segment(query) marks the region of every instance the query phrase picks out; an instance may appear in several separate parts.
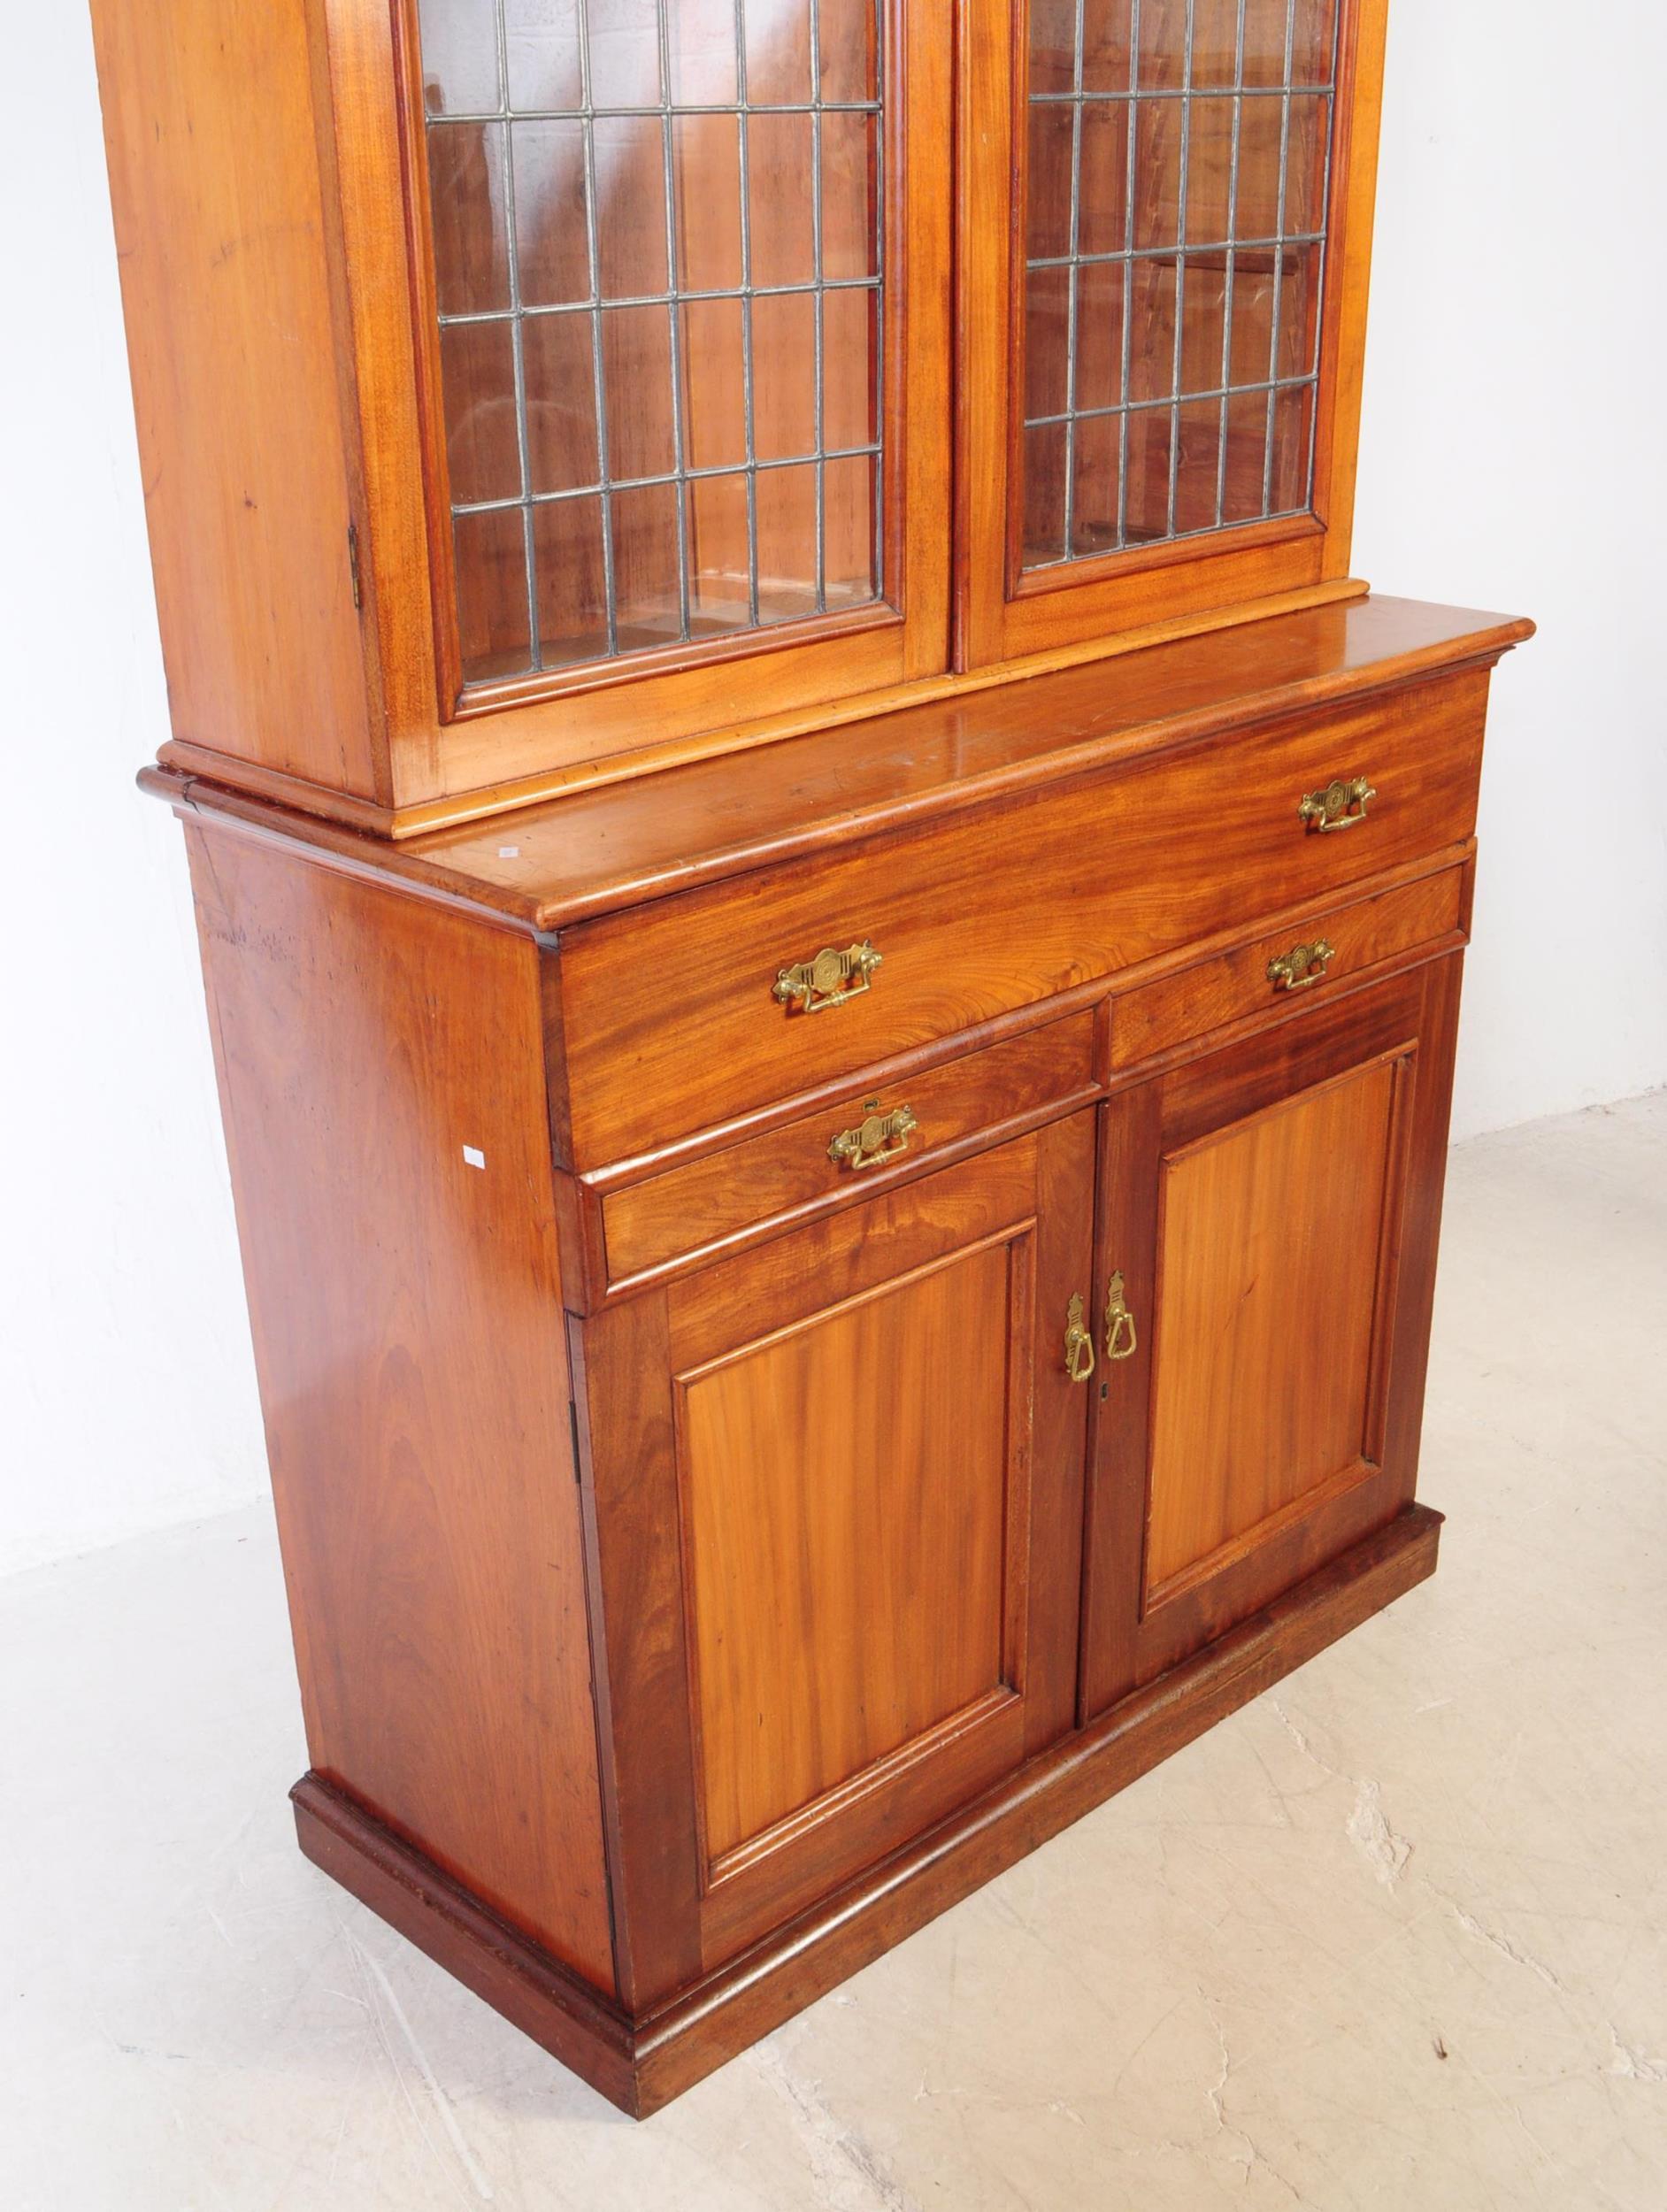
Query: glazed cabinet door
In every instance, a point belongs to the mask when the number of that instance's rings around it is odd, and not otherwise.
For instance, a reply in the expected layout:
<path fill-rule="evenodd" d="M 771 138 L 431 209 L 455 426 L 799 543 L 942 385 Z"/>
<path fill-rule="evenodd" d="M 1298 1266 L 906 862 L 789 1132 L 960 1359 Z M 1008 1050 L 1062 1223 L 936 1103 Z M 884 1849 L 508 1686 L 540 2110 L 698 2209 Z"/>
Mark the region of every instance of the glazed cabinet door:
<path fill-rule="evenodd" d="M 809 707 L 943 669 L 948 657 L 949 5 L 880 0 L 397 0 L 399 100 L 406 174 L 422 454 L 400 455 L 387 495 L 426 490 L 426 517 L 388 515 L 428 540 L 432 608 L 402 607 L 403 644 L 418 645 L 432 615 L 431 681 L 463 782 L 681 739 L 734 721 L 741 657 L 749 717 Z"/>
<path fill-rule="evenodd" d="M 1034 0 L 1010 8 L 977 0 L 968 12 L 964 97 L 966 108 L 963 657 L 979 664 L 1319 587 L 1347 573 L 1384 8 L 1381 0 Z"/>
<path fill-rule="evenodd" d="M 1123 1092 L 1102 1110 L 1102 1233 L 1098 1275 L 1106 1366 L 1096 1416 L 1088 1513 L 1082 1703 L 1086 1718 L 1164 1671 L 1394 1516 L 1413 1496 L 1446 1141 L 1460 962 L 1453 955 Z"/>
<path fill-rule="evenodd" d="M 604 1755 L 617 1795 L 616 1918 L 633 1986 L 655 1995 L 735 1950 L 964 1802 L 1070 1725 L 1074 1709 L 1083 1468 L 1092 1343 L 1070 1323 L 1085 1310 L 1091 1260 L 1094 1115 L 1084 1113 L 880 1196 L 583 1325 L 585 1481 L 600 1577 Z"/>

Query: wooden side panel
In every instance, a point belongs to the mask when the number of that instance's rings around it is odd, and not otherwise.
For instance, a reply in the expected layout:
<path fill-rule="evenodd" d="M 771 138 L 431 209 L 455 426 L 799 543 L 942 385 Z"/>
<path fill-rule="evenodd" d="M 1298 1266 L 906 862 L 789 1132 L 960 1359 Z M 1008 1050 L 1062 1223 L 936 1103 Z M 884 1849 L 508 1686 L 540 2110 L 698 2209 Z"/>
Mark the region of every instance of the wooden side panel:
<path fill-rule="evenodd" d="M 188 836 L 311 1761 L 318 1771 L 562 1961 L 605 1990 L 613 1986 L 582 1550 L 553 1214 L 535 948 L 530 941 L 326 872 L 243 838 L 192 826 Z"/>
<path fill-rule="evenodd" d="M 1148 1606 L 1179 1577 L 1325 1481 L 1356 1467 L 1366 1455 L 1374 1312 L 1396 1072 L 1382 1062 L 1169 1156 L 1162 1164 L 1160 1257 L 1145 1585 Z"/>
<path fill-rule="evenodd" d="M 314 93 L 306 13 L 299 0 L 95 0 L 92 11 L 157 597 L 175 739 L 366 799 L 388 796 L 371 723 L 350 546 L 351 457 L 345 432 L 315 131 Z"/>

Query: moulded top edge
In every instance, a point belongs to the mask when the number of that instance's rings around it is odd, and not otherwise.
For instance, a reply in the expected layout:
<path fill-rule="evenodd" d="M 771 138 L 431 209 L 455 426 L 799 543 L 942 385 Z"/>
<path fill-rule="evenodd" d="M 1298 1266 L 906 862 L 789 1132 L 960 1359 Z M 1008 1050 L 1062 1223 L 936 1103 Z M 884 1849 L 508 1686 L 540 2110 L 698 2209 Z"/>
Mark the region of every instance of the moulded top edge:
<path fill-rule="evenodd" d="M 919 705 L 559 796 L 393 843 L 184 777 L 149 771 L 141 781 L 162 795 L 312 846 L 321 858 L 401 879 L 408 889 L 478 907 L 543 933 L 849 841 L 950 812 L 1231 727 L 1257 723 L 1464 665 L 1489 663 L 1534 633 L 1527 619 L 1375 595 L 1243 625 Z"/>

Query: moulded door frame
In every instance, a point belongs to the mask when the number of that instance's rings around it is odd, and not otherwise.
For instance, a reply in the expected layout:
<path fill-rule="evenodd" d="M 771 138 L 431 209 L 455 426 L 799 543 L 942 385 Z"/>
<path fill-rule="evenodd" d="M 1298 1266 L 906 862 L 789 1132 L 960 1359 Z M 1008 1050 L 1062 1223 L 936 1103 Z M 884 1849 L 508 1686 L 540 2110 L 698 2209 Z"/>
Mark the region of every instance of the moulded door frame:
<path fill-rule="evenodd" d="M 1233 1043 L 1217 1046 L 1116 1093 L 1101 1110 L 1100 1220 L 1095 1275 L 1102 1310 L 1111 1272 L 1124 1272 L 1139 1334 L 1137 1347 L 1094 1409 L 1085 1555 L 1080 1717 L 1085 1722 L 1214 1638 L 1414 1500 L 1463 956 L 1454 950 Z M 1156 1594 L 1146 1588 L 1148 1494 L 1160 1349 L 1156 1341 L 1161 1255 L 1163 1163 L 1171 1152 L 1376 1068 L 1392 1071 L 1380 1247 L 1361 1260 L 1373 1270 L 1373 1307 L 1363 1457 L 1357 1467 L 1313 1492 Z M 1323 1317 L 1316 1323 L 1312 1357 L 1325 1357 Z"/>
<path fill-rule="evenodd" d="M 1266 611 L 1364 594 L 1348 572 L 1387 0 L 1341 0 L 1313 513 L 1085 560 L 1020 579 L 1013 573 L 1014 510 L 1021 491 L 1018 453 L 1023 341 L 1025 111 L 1030 0 L 963 0 L 958 88 L 957 270 L 956 664 L 966 669 L 1068 648 L 1096 636 L 1152 627 L 1203 628 L 1210 613 L 1266 602 Z"/>
<path fill-rule="evenodd" d="M 426 174 L 415 0 L 375 8 L 360 0 L 308 0 L 319 87 L 319 137 L 348 409 L 357 434 L 355 503 L 372 691 L 386 733 L 396 812 L 588 767 L 601 758 L 674 759 L 722 743 L 726 727 L 940 675 L 949 666 L 951 189 L 945 148 L 952 127 L 951 0 L 881 0 L 886 34 L 886 343 L 887 547 L 902 609 L 870 610 L 471 692 L 460 702 L 450 595 L 449 508 L 438 396 L 438 340 L 426 224 Z"/>

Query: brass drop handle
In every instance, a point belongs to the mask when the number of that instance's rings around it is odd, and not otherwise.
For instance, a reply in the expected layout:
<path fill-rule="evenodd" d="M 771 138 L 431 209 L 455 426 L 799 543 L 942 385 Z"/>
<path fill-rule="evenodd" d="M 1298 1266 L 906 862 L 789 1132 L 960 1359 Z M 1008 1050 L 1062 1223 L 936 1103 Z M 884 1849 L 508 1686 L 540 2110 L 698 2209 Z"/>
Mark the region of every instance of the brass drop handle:
<path fill-rule="evenodd" d="M 903 1156 L 909 1149 L 909 1137 L 919 1126 L 914 1111 L 906 1104 L 882 1115 L 877 1101 L 869 1101 L 865 1107 L 865 1118 L 860 1125 L 838 1133 L 828 1145 L 828 1157 L 838 1166 L 848 1166 L 857 1173 L 887 1164 Z"/>
<path fill-rule="evenodd" d="M 882 963 L 882 955 L 865 939 L 841 951 L 826 946 L 812 959 L 780 969 L 772 995 L 789 1010 L 796 1004 L 802 1012 L 813 1014 L 841 1005 L 870 990 L 872 975 Z"/>
<path fill-rule="evenodd" d="M 1326 833 L 1350 829 L 1367 820 L 1367 809 L 1379 794 L 1365 777 L 1359 776 L 1335 780 L 1323 788 L 1305 795 L 1299 804 L 1299 818 L 1308 831 Z"/>
<path fill-rule="evenodd" d="M 1277 990 L 1290 992 L 1309 988 L 1323 980 L 1336 949 L 1324 938 L 1296 946 L 1289 953 L 1270 961 L 1265 973 Z"/>
<path fill-rule="evenodd" d="M 1106 1352 L 1109 1361 L 1118 1362 L 1132 1356 L 1137 1348 L 1138 1340 L 1134 1317 L 1126 1301 L 1125 1281 L 1122 1271 L 1115 1271 L 1110 1280 L 1105 1312 Z"/>
<path fill-rule="evenodd" d="M 1086 1325 L 1084 1298 L 1079 1294 L 1073 1294 L 1069 1301 L 1064 1343 L 1065 1369 L 1070 1380 L 1076 1384 L 1085 1383 L 1092 1377 L 1096 1363 L 1096 1355 L 1092 1333 Z"/>

